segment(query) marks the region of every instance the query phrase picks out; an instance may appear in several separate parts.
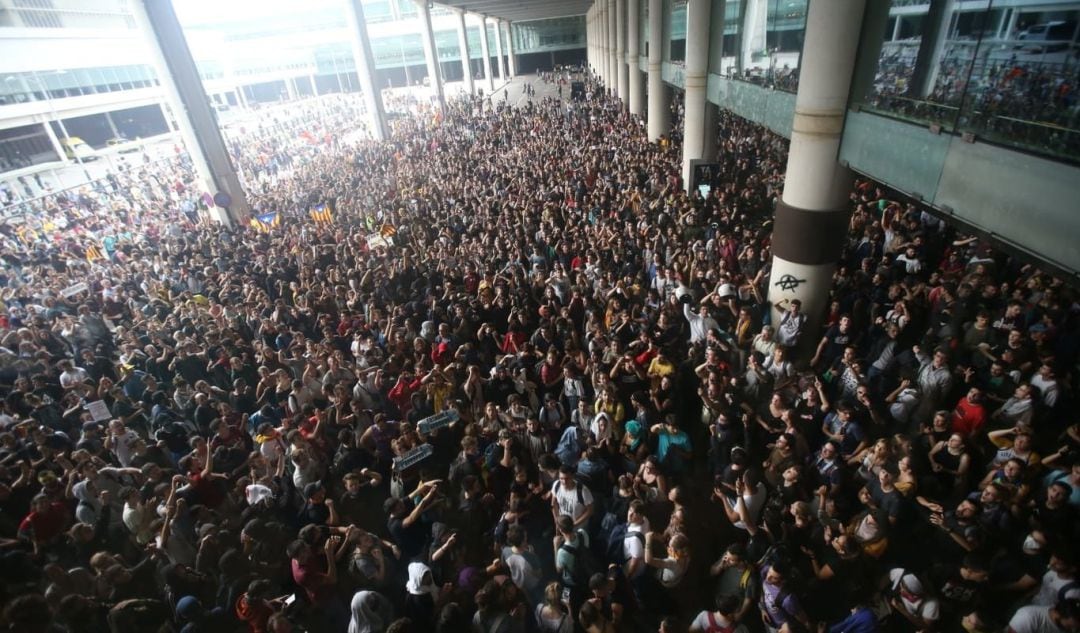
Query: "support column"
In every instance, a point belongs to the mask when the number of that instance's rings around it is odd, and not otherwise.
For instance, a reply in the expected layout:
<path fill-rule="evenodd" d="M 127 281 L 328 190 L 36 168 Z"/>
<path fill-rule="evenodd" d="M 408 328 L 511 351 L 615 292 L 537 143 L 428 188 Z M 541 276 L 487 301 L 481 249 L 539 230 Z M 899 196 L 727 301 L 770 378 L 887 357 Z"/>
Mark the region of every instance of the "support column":
<path fill-rule="evenodd" d="M 284 81 L 287 97 L 291 101 L 297 100 L 298 96 L 297 88 L 295 84 L 295 79 L 292 77 L 286 77 Z"/>
<path fill-rule="evenodd" d="M 481 47 L 483 59 L 483 70 L 488 94 L 491 95 L 494 91 L 494 82 L 493 73 L 491 67 L 491 61 L 489 47 L 487 25 L 488 20 L 486 16 L 480 15 L 481 21 L 480 27 L 481 33 Z"/>
<path fill-rule="evenodd" d="M 605 48 L 603 52 L 603 65 L 605 69 L 605 86 L 607 90 L 612 91 L 616 90 L 617 79 L 613 71 L 613 66 L 611 62 L 614 55 L 614 51 L 615 47 L 613 23 L 614 19 L 610 4 L 611 0 L 600 0 L 604 3 L 603 16 L 603 27 L 605 31 Z"/>
<path fill-rule="evenodd" d="M 65 164 L 71 162 L 67 157 L 62 145 L 53 128 L 49 120 L 46 118 L 43 124 L 46 134 L 54 151 L 56 152 L 59 161 Z"/>
<path fill-rule="evenodd" d="M 506 48 L 506 52 L 507 66 L 510 80 L 511 79 L 515 78 L 517 73 L 516 62 L 513 45 L 512 35 L 513 35 L 512 23 L 508 20 L 503 22 L 505 26 Z"/>
<path fill-rule="evenodd" d="M 604 65 L 604 55 L 605 37 L 603 15 L 603 8 L 605 0 L 597 0 L 594 6 L 594 32 L 596 35 L 596 45 L 594 49 L 594 69 L 597 77 L 603 80 L 605 68 Z"/>
<path fill-rule="evenodd" d="M 426 0 L 417 0 L 418 16 L 421 22 L 425 56 L 428 72 L 429 82 L 439 108 L 445 109 L 445 97 L 438 56 L 438 51 L 435 43 L 429 7 Z"/>
<path fill-rule="evenodd" d="M 689 0 L 687 6 L 687 25 L 684 104 L 683 163 L 682 175 L 684 188 L 689 191 L 691 187 L 691 161 L 705 157 L 706 134 L 706 91 L 709 51 L 709 37 L 712 0 Z"/>
<path fill-rule="evenodd" d="M 662 35 L 664 18 L 663 13 L 663 0 L 649 0 L 649 19 L 650 37 L 648 51 L 648 137 L 651 142 L 657 142 L 661 136 L 666 135 L 670 130 L 670 111 L 667 96 L 667 88 L 664 84 L 661 73 L 663 49 L 662 44 Z"/>
<path fill-rule="evenodd" d="M 617 93 L 623 108 L 627 107 L 629 100 L 629 89 L 628 84 L 629 80 L 628 69 L 626 62 L 626 33 L 627 29 L 626 0 L 616 0 L 616 45 Z"/>
<path fill-rule="evenodd" d="M 475 93 L 475 89 L 471 64 L 471 60 L 468 43 L 465 19 L 465 11 L 455 9 L 457 20 L 458 42 L 463 72 L 464 88 L 467 94 L 471 95 Z"/>
<path fill-rule="evenodd" d="M 921 100 L 931 94 L 935 85 L 944 53 L 955 8 L 955 0 L 931 0 L 928 12 L 923 19 L 921 42 L 916 61 L 909 84 L 909 97 Z"/>
<path fill-rule="evenodd" d="M 807 319 L 798 349 L 805 352 L 814 346 L 828 301 L 833 272 L 844 243 L 850 214 L 848 198 L 853 177 L 850 171 L 837 162 L 848 98 L 866 0 L 844 0 L 832 2 L 810 2 L 808 11 L 799 83 L 783 195 L 776 208 L 772 241 L 773 260 L 768 292 L 773 324 L 777 325 L 792 301 L 798 299 Z"/>
<path fill-rule="evenodd" d="M 225 194 L 230 200 L 227 208 L 212 207 L 210 213 L 217 221 L 231 226 L 246 225 L 251 215 L 251 209 L 230 158 L 205 91 L 199 74 L 171 2 L 159 2 L 155 0 L 139 0 L 130 4 L 134 18 L 147 39 L 160 81 L 177 122 L 202 189 L 214 195 Z"/>
<path fill-rule="evenodd" d="M 121 135 L 112 117 L 110 112 L 106 111 L 104 114 L 107 124 L 113 137 L 120 137 Z"/>
<path fill-rule="evenodd" d="M 589 8 L 589 12 L 585 19 L 585 24 L 589 26 L 585 30 L 585 41 L 589 41 L 589 70 L 596 73 L 596 5 L 594 4 Z"/>
<path fill-rule="evenodd" d="M 607 0 L 607 11 L 608 43 L 609 43 L 607 64 L 609 81 L 607 85 L 608 93 L 615 97 L 618 93 L 618 78 L 619 74 L 618 69 L 617 55 L 618 45 L 617 38 L 618 28 L 616 0 Z"/>
<path fill-rule="evenodd" d="M 627 0 L 627 32 L 626 61 L 628 68 L 629 111 L 633 115 L 640 117 L 644 116 L 644 84 L 639 65 L 640 20 L 639 0 Z"/>
<path fill-rule="evenodd" d="M 745 5 L 742 35 L 740 47 L 739 71 L 741 75 L 747 69 L 753 67 L 753 53 L 765 51 L 766 45 L 766 34 L 768 14 L 767 0 L 745 0 Z"/>
<path fill-rule="evenodd" d="M 309 75 L 309 81 L 311 89 L 311 93 L 313 97 L 319 96 L 319 94 L 316 76 L 314 73 Z"/>
<path fill-rule="evenodd" d="M 589 29 L 588 34 L 590 46 L 589 47 L 589 66 L 591 71 L 594 75 L 598 73 L 597 63 L 598 55 L 599 37 L 597 29 L 597 8 L 595 2 L 589 10 Z"/>
<path fill-rule="evenodd" d="M 244 109 L 248 109 L 249 107 L 244 90 L 242 85 L 239 85 L 234 88 L 234 93 L 236 97 L 239 106 Z"/>
<path fill-rule="evenodd" d="M 500 82 L 507 82 L 508 78 L 502 43 L 502 34 L 501 21 L 495 18 L 494 23 L 494 29 L 497 61 L 498 75 Z"/>
<path fill-rule="evenodd" d="M 347 25 L 351 34 L 350 41 L 357 73 L 362 89 L 368 117 L 368 122 L 373 138 L 386 141 L 390 136 L 390 131 L 381 94 L 381 90 L 374 78 L 375 65 L 363 8 L 361 0 L 346 0 L 346 9 Z"/>

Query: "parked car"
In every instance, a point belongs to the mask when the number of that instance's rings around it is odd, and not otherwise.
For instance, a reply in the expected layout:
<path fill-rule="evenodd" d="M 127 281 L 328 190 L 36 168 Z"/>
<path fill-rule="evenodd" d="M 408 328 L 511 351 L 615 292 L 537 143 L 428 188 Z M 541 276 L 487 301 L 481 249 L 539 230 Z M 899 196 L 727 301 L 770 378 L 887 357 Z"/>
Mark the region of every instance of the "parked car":
<path fill-rule="evenodd" d="M 96 160 L 98 156 L 95 150 L 81 138 L 72 136 L 64 138 L 60 140 L 61 145 L 67 158 L 72 160 L 85 161 Z"/>
<path fill-rule="evenodd" d="M 106 146 L 111 149 L 115 149 L 120 154 L 138 152 L 140 148 L 137 137 L 134 141 L 123 137 L 116 137 L 106 140 Z"/>

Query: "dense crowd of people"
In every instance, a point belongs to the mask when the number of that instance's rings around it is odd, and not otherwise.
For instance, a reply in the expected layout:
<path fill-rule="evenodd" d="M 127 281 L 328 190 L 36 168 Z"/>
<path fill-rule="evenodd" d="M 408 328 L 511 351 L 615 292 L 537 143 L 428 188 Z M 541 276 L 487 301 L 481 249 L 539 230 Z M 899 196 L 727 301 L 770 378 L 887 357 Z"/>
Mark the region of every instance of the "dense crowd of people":
<path fill-rule="evenodd" d="M 98 190 L 47 202 L 71 221 L 47 236 L 8 235 L 4 252 L 0 355 L 0 596 L 5 630 L 22 633 L 133 631 L 596 633 L 627 631 L 767 633 L 910 631 L 1077 633 L 1080 629 L 1080 583 L 1077 574 L 1080 430 L 1071 414 L 1080 334 L 1075 290 L 864 180 L 852 190 L 850 231 L 820 332 L 792 307 L 777 323 L 768 300 L 772 208 L 783 187 L 787 141 L 725 112 L 717 129 L 722 182 L 705 197 L 683 191 L 678 135 L 649 144 L 642 124 L 591 80 L 586 101 L 544 98 L 519 108 L 472 96 L 395 121 L 392 141 L 342 142 L 359 115 L 354 106 L 340 105 L 230 144 L 258 214 L 279 214 L 277 227 L 227 229 L 205 222 L 184 161 L 133 169 Z M 98 258 L 85 255 L 104 231 L 119 234 Z M 314 223 L 306 211 L 317 204 L 334 209 L 333 222 Z"/>

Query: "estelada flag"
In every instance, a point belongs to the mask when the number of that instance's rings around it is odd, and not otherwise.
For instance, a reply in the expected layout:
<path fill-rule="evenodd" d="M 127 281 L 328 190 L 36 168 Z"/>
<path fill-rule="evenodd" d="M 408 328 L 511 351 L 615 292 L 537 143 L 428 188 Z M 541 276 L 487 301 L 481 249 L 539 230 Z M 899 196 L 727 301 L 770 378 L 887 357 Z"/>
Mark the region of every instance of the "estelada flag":
<path fill-rule="evenodd" d="M 271 212 L 252 217 L 249 224 L 255 229 L 261 232 L 269 232 L 274 227 L 279 226 L 281 221 L 278 212 Z"/>
<path fill-rule="evenodd" d="M 333 214 L 328 204 L 324 203 L 317 204 L 309 212 L 310 216 L 315 223 L 320 224 L 328 224 L 333 222 Z"/>
<path fill-rule="evenodd" d="M 85 256 L 88 262 L 92 262 L 98 259 L 104 259 L 105 257 L 101 250 L 98 246 L 92 244 L 87 247 L 85 252 Z"/>

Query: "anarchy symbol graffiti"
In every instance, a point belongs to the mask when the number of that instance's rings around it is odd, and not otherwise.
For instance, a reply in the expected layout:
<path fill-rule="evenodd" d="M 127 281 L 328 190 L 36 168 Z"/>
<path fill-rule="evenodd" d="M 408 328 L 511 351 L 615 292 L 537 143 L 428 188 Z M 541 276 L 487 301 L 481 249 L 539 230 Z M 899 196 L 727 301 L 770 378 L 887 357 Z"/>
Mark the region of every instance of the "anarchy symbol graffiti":
<path fill-rule="evenodd" d="M 794 291 L 797 287 L 806 281 L 805 279 L 798 279 L 790 274 L 784 274 L 774 285 L 779 287 L 784 291 Z"/>

